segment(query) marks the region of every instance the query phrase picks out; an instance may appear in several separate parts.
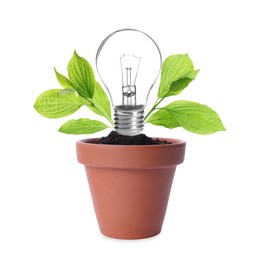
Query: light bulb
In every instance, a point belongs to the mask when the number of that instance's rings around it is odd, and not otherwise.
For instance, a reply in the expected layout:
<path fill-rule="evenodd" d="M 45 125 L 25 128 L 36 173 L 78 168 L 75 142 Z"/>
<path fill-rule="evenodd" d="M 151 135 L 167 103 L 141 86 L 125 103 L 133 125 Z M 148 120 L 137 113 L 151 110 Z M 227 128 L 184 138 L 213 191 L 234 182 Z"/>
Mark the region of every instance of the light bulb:
<path fill-rule="evenodd" d="M 130 29 L 122 29 L 114 32 L 105 38 L 98 48 L 96 59 L 96 67 L 101 79 L 109 92 L 115 112 L 115 129 L 119 134 L 133 136 L 142 132 L 144 124 L 144 109 L 146 106 L 149 93 L 155 82 L 160 72 L 162 61 L 160 50 L 154 40 L 147 34 L 138 30 Z"/>

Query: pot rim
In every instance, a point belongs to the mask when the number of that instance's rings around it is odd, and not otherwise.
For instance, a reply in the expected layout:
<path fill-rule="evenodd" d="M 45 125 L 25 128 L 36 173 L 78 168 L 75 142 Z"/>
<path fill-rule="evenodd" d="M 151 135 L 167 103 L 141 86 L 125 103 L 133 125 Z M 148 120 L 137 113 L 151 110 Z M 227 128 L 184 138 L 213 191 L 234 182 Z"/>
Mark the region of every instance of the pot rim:
<path fill-rule="evenodd" d="M 110 168 L 131 169 L 151 169 L 168 167 L 172 167 L 173 165 L 177 165 L 183 162 L 186 144 L 185 141 L 177 139 L 163 138 L 165 140 L 172 143 L 171 144 L 139 145 L 119 145 L 97 144 L 97 143 L 100 138 L 91 138 L 89 139 L 83 139 L 76 142 L 78 161 L 88 167 Z M 145 160 L 144 158 L 149 158 Z"/>
<path fill-rule="evenodd" d="M 181 146 L 186 145 L 186 142 L 184 140 L 180 139 L 170 138 L 156 137 L 152 137 L 152 139 L 157 139 L 170 142 L 170 144 L 157 144 L 139 145 L 131 145 L 113 144 L 100 144 L 96 143 L 102 138 L 91 138 L 81 139 L 75 142 L 77 143 L 84 144 L 92 146 L 97 145 L 101 147 L 109 147 L 113 149 L 115 149 L 111 147 L 122 147 L 120 148 L 126 147 L 130 148 L 131 147 L 135 148 L 140 147 L 144 148 L 145 147 L 149 148 L 154 147 L 162 147 L 177 146 Z"/>

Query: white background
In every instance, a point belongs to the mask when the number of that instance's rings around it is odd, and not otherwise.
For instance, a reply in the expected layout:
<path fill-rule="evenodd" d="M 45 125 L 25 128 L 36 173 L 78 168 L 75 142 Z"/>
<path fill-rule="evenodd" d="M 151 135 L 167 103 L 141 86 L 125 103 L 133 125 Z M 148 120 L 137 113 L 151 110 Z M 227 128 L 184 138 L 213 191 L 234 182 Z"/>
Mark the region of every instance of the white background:
<path fill-rule="evenodd" d="M 183 260 L 198 259 L 203 260 L 260 259 L 260 221 L 259 112 L 260 45 L 259 30 L 260 19 L 258 1 L 223 0 L 215 1 L 198 0 L 166 1 L 114 1 L 28 1 L 9 1 L 0 2 L 0 79 L 1 92 L 0 111 L 1 115 L 0 136 L 1 161 L 0 166 L 0 259 L 54 260 L 113 259 L 174 259 Z M 206 136 L 199 136 L 180 129 L 172 130 L 147 125 L 144 132 L 151 136 L 160 136 L 184 139 L 187 143 L 185 163 L 178 167 L 162 232 L 159 236 L 141 241 L 121 241 L 107 238 L 99 234 L 83 165 L 77 164 L 75 152 L 75 141 L 84 137 L 63 135 L 56 130 L 68 119 L 51 120 L 43 118 L 34 111 L 33 104 L 35 99 L 41 92 L 59 86 L 53 71 L 54 65 L 62 73 L 66 73 L 67 63 L 75 50 L 94 66 L 96 50 L 102 39 L 115 30 L 128 27 L 140 29 L 152 36 L 159 45 L 164 59 L 173 53 L 189 53 L 195 67 L 201 70 L 195 81 L 176 99 L 186 99 L 206 104 L 218 111 L 228 131 Z M 84 108 L 68 118 L 96 117 Z M 151 105 L 157 94 L 158 82 L 150 95 Z M 107 135 L 108 130 L 91 136 Z"/>

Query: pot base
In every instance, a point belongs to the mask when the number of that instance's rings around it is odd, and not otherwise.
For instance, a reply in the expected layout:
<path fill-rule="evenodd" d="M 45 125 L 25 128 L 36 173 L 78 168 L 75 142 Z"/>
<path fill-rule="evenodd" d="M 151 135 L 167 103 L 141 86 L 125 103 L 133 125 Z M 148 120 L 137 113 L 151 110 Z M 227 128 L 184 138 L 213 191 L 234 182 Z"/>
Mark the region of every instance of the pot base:
<path fill-rule="evenodd" d="M 113 235 L 102 233 L 102 231 L 100 231 L 103 236 L 113 239 L 128 240 L 138 240 L 151 238 L 156 236 L 160 234 L 161 233 L 161 229 L 159 232 L 152 234 L 147 235 L 143 234 L 139 234 L 135 236 L 114 236 L 116 235 L 112 234 Z"/>

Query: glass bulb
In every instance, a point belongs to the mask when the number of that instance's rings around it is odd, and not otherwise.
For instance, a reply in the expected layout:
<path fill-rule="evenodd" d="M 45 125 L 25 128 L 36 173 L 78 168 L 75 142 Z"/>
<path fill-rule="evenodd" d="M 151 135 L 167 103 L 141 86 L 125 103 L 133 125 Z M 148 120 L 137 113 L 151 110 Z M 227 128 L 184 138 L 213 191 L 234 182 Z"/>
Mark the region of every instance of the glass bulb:
<path fill-rule="evenodd" d="M 96 62 L 97 70 L 110 95 L 115 112 L 115 130 L 121 134 L 133 136 L 142 132 L 144 124 L 144 109 L 146 106 L 149 93 L 157 78 L 161 69 L 162 60 L 160 51 L 154 40 L 148 35 L 138 30 L 130 29 L 124 29 L 112 33 L 104 39 L 98 49 L 96 57 Z"/>

